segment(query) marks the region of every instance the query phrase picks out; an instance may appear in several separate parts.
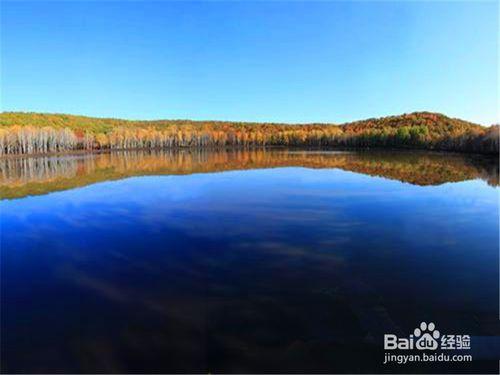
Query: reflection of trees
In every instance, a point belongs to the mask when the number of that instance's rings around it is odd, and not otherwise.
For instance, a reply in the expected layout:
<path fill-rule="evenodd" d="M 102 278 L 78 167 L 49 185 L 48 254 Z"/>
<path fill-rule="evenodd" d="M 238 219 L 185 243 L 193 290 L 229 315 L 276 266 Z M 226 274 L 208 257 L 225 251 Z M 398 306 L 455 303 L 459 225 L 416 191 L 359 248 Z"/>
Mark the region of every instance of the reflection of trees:
<path fill-rule="evenodd" d="M 489 157 L 417 152 L 390 152 L 386 151 L 346 152 L 315 152 L 280 150 L 250 150 L 212 151 L 204 149 L 191 150 L 165 151 L 156 150 L 126 151 L 96 154 L 84 154 L 59 157 L 9 158 L 0 160 L 0 190 L 3 198 L 12 198 L 35 194 L 42 194 L 52 191 L 63 190 L 86 185 L 101 181 L 124 178 L 130 176 L 160 174 L 186 174 L 264 168 L 295 166 L 314 168 L 334 168 L 393 179 L 420 185 L 431 185 L 480 178 L 494 186 L 498 186 L 498 162 Z"/>
<path fill-rule="evenodd" d="M 56 178 L 70 178 L 76 176 L 79 163 L 73 158 L 55 158 L 41 157 L 39 158 L 5 159 L 0 162 L 0 175 L 3 184 L 16 185 L 21 185 L 32 182 L 47 182 Z"/>

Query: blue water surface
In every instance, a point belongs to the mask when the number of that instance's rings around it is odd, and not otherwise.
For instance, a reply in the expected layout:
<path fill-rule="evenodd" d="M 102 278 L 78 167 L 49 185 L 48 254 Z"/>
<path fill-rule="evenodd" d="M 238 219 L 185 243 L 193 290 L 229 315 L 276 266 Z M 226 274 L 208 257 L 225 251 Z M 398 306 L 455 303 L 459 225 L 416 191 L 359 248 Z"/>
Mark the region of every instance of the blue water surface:
<path fill-rule="evenodd" d="M 498 189 L 478 180 L 422 186 L 340 170 L 293 167 L 173 176 L 132 177 L 44 195 L 1 201 L 2 354 L 4 371 L 75 372 L 375 372 L 391 370 L 383 365 L 383 333 L 407 336 L 422 321 L 433 321 L 442 333 L 468 334 L 474 337 L 499 335 L 498 314 Z M 444 364 L 429 368 L 434 372 L 460 370 L 487 372 L 498 372 L 498 358 L 489 357 L 455 367 Z M 429 370 L 423 364 L 391 369 L 400 372 Z"/>

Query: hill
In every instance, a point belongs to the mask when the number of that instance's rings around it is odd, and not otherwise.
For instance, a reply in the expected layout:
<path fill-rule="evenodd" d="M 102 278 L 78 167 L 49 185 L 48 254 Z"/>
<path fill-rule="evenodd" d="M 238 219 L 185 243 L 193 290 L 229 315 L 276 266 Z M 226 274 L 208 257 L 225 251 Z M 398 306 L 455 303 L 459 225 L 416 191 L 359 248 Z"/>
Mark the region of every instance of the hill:
<path fill-rule="evenodd" d="M 370 119 L 337 125 L 331 124 L 294 124 L 172 120 L 139 121 L 69 115 L 13 112 L 0 113 L 0 154 L 29 154 L 61 152 L 76 150 L 194 147 L 243 147 L 247 148 L 269 146 L 308 147 L 332 148 L 339 147 L 362 147 L 407 148 L 497 154 L 499 149 L 498 134 L 498 126 L 487 127 L 435 113 L 422 112 Z"/>

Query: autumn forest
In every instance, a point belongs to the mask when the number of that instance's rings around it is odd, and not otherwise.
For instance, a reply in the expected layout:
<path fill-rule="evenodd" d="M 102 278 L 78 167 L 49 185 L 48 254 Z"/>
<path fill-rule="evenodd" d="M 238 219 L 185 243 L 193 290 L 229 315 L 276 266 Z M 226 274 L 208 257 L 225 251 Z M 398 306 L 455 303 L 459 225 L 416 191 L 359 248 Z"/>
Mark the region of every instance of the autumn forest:
<path fill-rule="evenodd" d="M 67 115 L 12 112 L 0 113 L 0 154 L 38 154 L 88 150 L 148 149 L 159 148 L 223 148 L 227 147 L 250 148 L 270 146 L 330 148 L 393 148 L 416 149 L 493 154 L 497 154 L 499 150 L 498 125 L 487 127 L 435 113 L 422 112 L 365 120 L 338 125 L 328 124 L 287 124 L 176 120 L 136 121 Z"/>

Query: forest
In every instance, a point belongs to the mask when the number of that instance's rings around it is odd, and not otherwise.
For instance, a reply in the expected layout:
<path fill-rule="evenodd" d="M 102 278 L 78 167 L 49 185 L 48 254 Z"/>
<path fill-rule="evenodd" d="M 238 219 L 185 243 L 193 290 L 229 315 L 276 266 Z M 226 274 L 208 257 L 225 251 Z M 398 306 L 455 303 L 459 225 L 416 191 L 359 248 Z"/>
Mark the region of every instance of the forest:
<path fill-rule="evenodd" d="M 0 116 L 0 155 L 19 154 L 39 154 L 65 152 L 80 150 L 110 150 L 172 148 L 251 148 L 273 146 L 318 148 L 403 148 L 490 154 L 499 154 L 499 124 L 487 127 L 436 113 L 421 112 L 370 119 L 337 125 L 316 123 L 305 124 L 255 123 L 211 121 L 169 120 L 140 121 L 86 117 L 70 115 L 15 112 L 2 112 Z"/>

